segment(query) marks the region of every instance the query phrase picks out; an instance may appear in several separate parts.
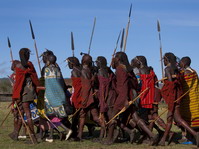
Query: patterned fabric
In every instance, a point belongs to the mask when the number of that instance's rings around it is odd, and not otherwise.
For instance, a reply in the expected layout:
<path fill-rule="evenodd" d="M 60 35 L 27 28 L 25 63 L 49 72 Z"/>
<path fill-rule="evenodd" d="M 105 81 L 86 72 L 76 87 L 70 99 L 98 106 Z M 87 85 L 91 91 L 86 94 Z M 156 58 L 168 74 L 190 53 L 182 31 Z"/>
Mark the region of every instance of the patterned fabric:
<path fill-rule="evenodd" d="M 185 92 L 189 90 L 190 88 L 190 92 L 182 99 L 180 106 L 180 111 L 182 116 L 188 123 L 191 127 L 198 127 L 199 125 L 199 85 L 198 76 L 196 72 L 194 70 L 192 73 L 188 75 L 184 75 L 184 78 L 182 82 L 183 86 L 183 92 Z"/>
<path fill-rule="evenodd" d="M 53 113 L 59 117 L 65 117 L 66 115 L 65 109 L 64 105 L 66 105 L 66 97 L 63 84 L 63 80 L 59 68 L 53 65 L 51 65 L 45 68 L 45 89 L 46 87 L 45 96 L 45 106 L 47 115 L 52 115 Z"/>

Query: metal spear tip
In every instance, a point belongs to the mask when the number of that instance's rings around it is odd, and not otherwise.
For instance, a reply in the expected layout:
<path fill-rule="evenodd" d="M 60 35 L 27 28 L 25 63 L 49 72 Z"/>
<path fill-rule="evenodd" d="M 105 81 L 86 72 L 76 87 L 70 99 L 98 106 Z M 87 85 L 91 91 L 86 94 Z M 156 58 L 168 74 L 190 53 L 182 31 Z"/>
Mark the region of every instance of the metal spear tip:
<path fill-rule="evenodd" d="M 8 43 L 8 47 L 11 48 L 11 44 L 9 38 L 10 37 L 7 37 Z"/>
<path fill-rule="evenodd" d="M 29 22 L 31 31 L 32 39 L 35 39 L 35 35 L 34 34 L 32 24 L 30 19 Z"/>
<path fill-rule="evenodd" d="M 131 16 L 132 6 L 132 2 L 131 4 L 129 14 L 129 19 Z"/>
<path fill-rule="evenodd" d="M 158 19 L 157 22 L 157 29 L 159 33 L 161 31 L 160 27 L 160 23 Z"/>

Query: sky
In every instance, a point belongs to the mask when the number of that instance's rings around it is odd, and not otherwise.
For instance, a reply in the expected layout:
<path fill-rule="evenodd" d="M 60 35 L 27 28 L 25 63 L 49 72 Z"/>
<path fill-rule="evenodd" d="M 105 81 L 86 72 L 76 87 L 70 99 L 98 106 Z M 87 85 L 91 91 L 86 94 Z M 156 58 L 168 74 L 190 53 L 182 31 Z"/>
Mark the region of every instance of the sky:
<path fill-rule="evenodd" d="M 91 47 L 91 55 L 95 61 L 98 56 L 105 56 L 110 64 L 112 54 L 115 47 L 119 32 L 126 27 L 128 20 L 129 8 L 132 2 L 132 9 L 131 22 L 129 30 L 126 51 L 129 61 L 139 55 L 143 55 L 147 58 L 148 64 L 153 67 L 160 80 L 161 72 L 159 48 L 160 46 L 158 38 L 157 25 L 157 19 L 159 19 L 161 26 L 161 35 L 162 39 L 163 53 L 168 52 L 173 52 L 177 57 L 181 58 L 188 55 L 192 60 L 192 68 L 199 72 L 198 62 L 199 50 L 199 0 L 0 0 L 0 78 L 11 74 L 10 66 L 11 66 L 9 50 L 7 43 L 7 37 L 10 38 L 14 59 L 19 59 L 18 53 L 21 48 L 26 47 L 31 50 L 31 60 L 35 65 L 38 75 L 40 75 L 36 58 L 34 43 L 32 39 L 29 24 L 29 20 L 31 20 L 39 53 L 40 56 L 46 49 L 52 50 L 57 57 L 57 62 L 60 66 L 64 77 L 66 78 L 70 77 L 70 70 L 64 60 L 68 57 L 72 55 L 71 46 L 70 33 L 73 32 L 75 45 L 75 56 L 81 60 L 80 52 L 88 52 L 89 43 L 93 25 L 94 18 L 96 17 L 96 24 Z M 121 49 L 118 44 L 118 51 Z"/>

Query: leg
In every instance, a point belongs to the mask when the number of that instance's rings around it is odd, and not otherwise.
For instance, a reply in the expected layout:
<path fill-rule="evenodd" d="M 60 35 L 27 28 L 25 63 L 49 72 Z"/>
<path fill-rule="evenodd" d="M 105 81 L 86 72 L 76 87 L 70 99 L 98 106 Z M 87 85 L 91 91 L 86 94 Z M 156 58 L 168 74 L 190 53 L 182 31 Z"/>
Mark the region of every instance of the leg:
<path fill-rule="evenodd" d="M 37 143 L 37 139 L 36 139 L 34 130 L 33 121 L 32 122 L 30 107 L 29 108 L 30 104 L 29 102 L 25 102 L 23 103 L 22 104 L 23 108 L 27 118 L 27 122 L 28 128 L 30 132 L 33 142 L 35 145 Z"/>
<path fill-rule="evenodd" d="M 87 113 L 86 109 L 81 109 L 80 113 L 79 126 L 78 130 L 77 141 L 81 141 L 82 140 L 83 130 L 85 122 L 86 114 Z"/>
<path fill-rule="evenodd" d="M 162 138 L 161 137 L 161 141 L 159 143 L 160 145 L 165 146 L 165 142 L 168 135 L 172 126 L 173 118 L 173 112 L 169 111 L 168 110 L 167 118 L 167 122 L 165 132 Z"/>

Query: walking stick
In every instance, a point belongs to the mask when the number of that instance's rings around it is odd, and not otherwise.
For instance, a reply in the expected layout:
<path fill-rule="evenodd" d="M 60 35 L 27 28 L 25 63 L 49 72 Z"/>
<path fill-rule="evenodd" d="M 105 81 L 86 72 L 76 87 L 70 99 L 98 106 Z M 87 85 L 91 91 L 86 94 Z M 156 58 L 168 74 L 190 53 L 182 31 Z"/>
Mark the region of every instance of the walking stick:
<path fill-rule="evenodd" d="M 126 107 L 122 107 L 124 108 L 116 114 L 112 119 L 111 117 L 111 121 L 110 119 L 106 124 L 107 125 L 118 116 L 125 111 L 126 111 L 127 108 L 132 104 L 139 98 L 140 98 L 140 96 L 146 92 L 149 88 L 146 88 L 145 90 L 141 92 L 138 96 L 131 101 L 130 100 L 129 105 L 126 109 Z"/>
<path fill-rule="evenodd" d="M 78 108 L 72 116 L 70 116 L 69 120 L 73 118 L 82 108 L 79 108 L 79 110 Z M 93 95 L 97 95 L 95 94 L 99 91 L 96 91 L 91 95 L 95 96 Z"/>
<path fill-rule="evenodd" d="M 15 104 L 16 106 L 18 111 L 23 123 L 25 126 L 28 132 L 28 134 L 30 138 L 32 143 L 34 144 L 34 142 L 30 133 L 30 130 L 28 126 L 27 126 L 25 121 L 20 110 L 16 101 L 15 100 Z"/>
<path fill-rule="evenodd" d="M 173 102 L 175 103 L 185 96 L 186 94 L 190 92 L 191 88 L 187 91 L 177 99 Z M 151 123 L 156 122 L 162 115 L 168 111 L 168 109 L 167 109 L 161 113 L 158 117 L 155 118 L 157 119 L 152 120 Z"/>
<path fill-rule="evenodd" d="M 12 110 L 10 110 L 2 122 L 0 126 L 1 128 L 8 117 Z"/>

